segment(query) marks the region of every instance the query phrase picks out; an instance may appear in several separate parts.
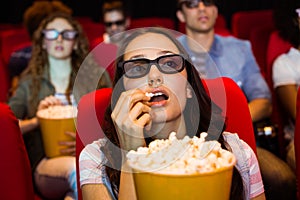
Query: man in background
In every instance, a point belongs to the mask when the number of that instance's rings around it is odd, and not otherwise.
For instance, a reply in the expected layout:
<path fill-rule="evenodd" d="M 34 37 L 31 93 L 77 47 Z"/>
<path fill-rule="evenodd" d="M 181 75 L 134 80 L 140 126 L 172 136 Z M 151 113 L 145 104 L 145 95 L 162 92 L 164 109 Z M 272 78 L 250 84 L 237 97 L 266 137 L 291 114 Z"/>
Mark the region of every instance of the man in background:
<path fill-rule="evenodd" d="M 105 27 L 105 33 L 100 37 L 95 39 L 92 43 L 92 48 L 101 43 L 101 42 L 117 44 L 117 46 L 121 39 L 123 39 L 125 35 L 124 31 L 126 31 L 130 24 L 130 19 L 127 15 L 127 12 L 126 12 L 122 1 L 109 1 L 104 3 L 102 9 L 102 20 Z"/>
<path fill-rule="evenodd" d="M 271 106 L 271 95 L 266 82 L 261 74 L 251 49 L 250 42 L 237 39 L 233 37 L 223 37 L 215 34 L 214 27 L 218 14 L 218 8 L 213 0 L 178 0 L 178 9 L 176 13 L 178 19 L 182 22 L 186 24 L 186 35 L 180 36 L 179 40 L 186 49 L 191 57 L 192 61 L 197 68 L 200 77 L 205 78 L 214 78 L 222 76 L 228 77 L 234 80 L 244 93 L 248 101 L 249 110 L 254 124 L 270 117 L 272 111 Z M 296 185 L 295 176 L 287 164 L 267 150 L 257 147 L 257 153 L 265 188 L 265 192 L 267 199 L 294 199 L 296 194 Z"/>

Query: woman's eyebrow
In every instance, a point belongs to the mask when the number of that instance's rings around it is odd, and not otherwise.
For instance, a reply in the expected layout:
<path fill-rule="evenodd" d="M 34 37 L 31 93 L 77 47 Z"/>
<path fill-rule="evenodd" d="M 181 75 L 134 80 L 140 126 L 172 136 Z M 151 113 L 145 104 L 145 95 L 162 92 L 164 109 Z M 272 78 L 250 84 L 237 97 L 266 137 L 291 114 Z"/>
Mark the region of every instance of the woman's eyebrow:
<path fill-rule="evenodd" d="M 140 58 L 144 58 L 146 56 L 143 54 L 137 54 L 139 55 L 135 55 L 129 58 L 129 60 L 134 59 Z"/>
<path fill-rule="evenodd" d="M 164 50 L 158 53 L 158 55 L 172 54 L 176 54 L 173 52 L 168 50 Z"/>
<path fill-rule="evenodd" d="M 174 52 L 167 50 L 163 50 L 157 53 L 158 56 L 169 54 L 176 54 Z M 137 54 L 139 55 L 135 55 L 129 58 L 129 60 L 134 59 L 140 58 L 144 58 L 147 57 L 143 54 Z"/>

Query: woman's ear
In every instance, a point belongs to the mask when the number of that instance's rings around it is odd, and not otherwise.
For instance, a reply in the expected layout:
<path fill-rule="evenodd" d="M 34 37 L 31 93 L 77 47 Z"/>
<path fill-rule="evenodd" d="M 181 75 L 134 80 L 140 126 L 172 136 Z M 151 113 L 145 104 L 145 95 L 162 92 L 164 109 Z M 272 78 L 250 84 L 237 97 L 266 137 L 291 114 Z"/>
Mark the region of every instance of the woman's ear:
<path fill-rule="evenodd" d="M 190 85 L 188 85 L 186 91 L 187 89 L 187 93 L 186 94 L 187 98 L 192 98 L 193 94 L 192 96 L 192 89 Z"/>

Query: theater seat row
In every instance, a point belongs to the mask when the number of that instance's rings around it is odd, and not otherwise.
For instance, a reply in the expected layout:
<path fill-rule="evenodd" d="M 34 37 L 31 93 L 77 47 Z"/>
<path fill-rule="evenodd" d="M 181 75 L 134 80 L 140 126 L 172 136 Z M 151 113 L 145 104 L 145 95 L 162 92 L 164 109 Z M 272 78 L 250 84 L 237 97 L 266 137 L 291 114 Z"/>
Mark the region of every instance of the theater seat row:
<path fill-rule="evenodd" d="M 11 81 L 8 72 L 7 66 L 10 57 L 13 52 L 27 46 L 31 46 L 31 42 L 28 34 L 25 28 L 21 25 L 0 25 L 0 70 L 1 74 L 0 81 L 0 102 L 7 102 L 8 92 L 11 85 Z M 172 18 L 149 17 L 147 18 L 132 19 L 131 22 L 130 29 L 144 27 L 157 26 L 166 28 L 176 30 L 175 22 Z M 104 24 L 93 22 L 89 17 L 75 17 L 81 24 L 91 44 L 94 39 L 100 36 L 101 37 L 105 30 Z M 218 19 L 217 28 L 220 32 L 220 33 L 229 34 L 229 31 L 225 27 L 225 19 L 221 14 Z M 180 31 L 184 31 L 182 24 Z"/>

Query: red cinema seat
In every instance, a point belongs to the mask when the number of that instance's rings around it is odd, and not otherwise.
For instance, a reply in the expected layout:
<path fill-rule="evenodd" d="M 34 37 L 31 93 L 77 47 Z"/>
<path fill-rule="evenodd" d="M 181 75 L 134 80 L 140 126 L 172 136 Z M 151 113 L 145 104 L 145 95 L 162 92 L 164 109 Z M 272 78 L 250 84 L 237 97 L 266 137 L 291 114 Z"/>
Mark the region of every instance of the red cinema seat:
<path fill-rule="evenodd" d="M 27 47 L 27 46 L 31 45 L 31 42 L 27 31 L 24 27 L 23 29 L 10 30 L 1 32 L 0 37 L 0 51 L 2 55 L 4 63 L 6 66 L 8 64 L 10 57 L 12 53 L 13 52 L 23 47 Z"/>
<path fill-rule="evenodd" d="M 242 39 L 248 39 L 250 38 L 250 34 L 254 27 L 267 26 L 273 26 L 274 28 L 273 15 L 273 11 L 271 10 L 254 10 L 250 11 L 239 11 L 233 14 L 232 18 L 231 23 L 232 34 L 236 37 Z"/>
<path fill-rule="evenodd" d="M 102 36 L 105 31 L 105 28 L 103 24 L 102 23 L 90 22 L 86 23 L 82 22 L 81 21 L 82 27 L 86 35 L 87 36 L 90 43 L 91 44 L 92 44 L 95 39 L 99 37 L 103 37 Z M 93 48 L 91 45 L 91 50 Z"/>
<path fill-rule="evenodd" d="M 103 24 L 98 22 L 94 22 L 90 17 L 80 16 L 75 17 L 75 18 L 80 24 L 90 43 L 91 45 L 96 38 L 101 37 L 102 37 L 102 35 L 105 31 L 104 25 Z"/>
<path fill-rule="evenodd" d="M 7 102 L 8 98 L 8 94 L 10 89 L 11 83 L 8 70 L 7 67 L 4 63 L 1 56 L 0 57 L 0 102 Z"/>
<path fill-rule="evenodd" d="M 0 23 L 0 32 L 9 30 L 18 29 L 19 29 L 23 28 L 23 24 L 21 23 L 17 24 L 7 23 Z"/>
<path fill-rule="evenodd" d="M 251 43 L 253 53 L 260 68 L 263 76 L 266 77 L 266 54 L 268 43 L 269 37 L 272 31 L 275 30 L 275 24 L 273 18 L 273 10 L 262 10 L 240 11 L 237 12 L 232 15 L 231 23 L 231 27 L 232 35 L 240 39 L 249 40 Z"/>
<path fill-rule="evenodd" d="M 255 27 L 251 30 L 249 38 L 252 48 L 253 53 L 256 60 L 263 76 L 266 78 L 267 68 L 267 52 L 269 40 L 271 34 L 274 30 L 274 26 L 272 25 L 267 25 L 265 26 L 261 26 Z"/>
<path fill-rule="evenodd" d="M 2 134 L 0 144 L 1 165 L 0 166 L 1 176 L 0 199 L 28 200 L 39 199 L 39 198 L 35 196 L 33 186 L 31 169 L 29 160 L 26 149 L 18 123 L 18 121 L 15 116 L 10 109 L 9 106 L 3 103 L 0 103 L 0 125 L 1 129 L 0 133 Z"/>
<path fill-rule="evenodd" d="M 226 77 L 222 77 L 213 79 L 208 79 L 202 80 L 211 98 L 218 106 L 222 108 L 223 114 L 226 118 L 226 130 L 233 133 L 237 133 L 241 139 L 245 141 L 253 150 L 256 154 L 256 144 L 253 126 L 252 120 L 249 109 L 247 100 L 243 92 L 239 86 L 231 79 Z"/>
<path fill-rule="evenodd" d="M 82 200 L 82 194 L 79 181 L 79 165 L 78 161 L 81 150 L 83 149 L 85 145 L 91 143 L 95 140 L 104 136 L 101 126 L 100 126 L 103 120 L 106 107 L 109 105 L 111 96 L 112 90 L 111 88 L 103 88 L 93 92 L 92 92 L 82 97 L 78 105 L 77 127 L 76 148 L 76 166 L 77 178 L 78 196 L 78 200 Z"/>
<path fill-rule="evenodd" d="M 98 64 L 101 67 L 105 68 L 109 74 L 111 79 L 112 80 L 113 80 L 115 69 L 115 60 L 117 57 L 117 49 L 118 49 L 117 45 L 116 45 L 112 43 L 106 43 L 102 42 L 95 47 L 94 47 L 90 54 L 92 54 L 95 60 Z"/>

